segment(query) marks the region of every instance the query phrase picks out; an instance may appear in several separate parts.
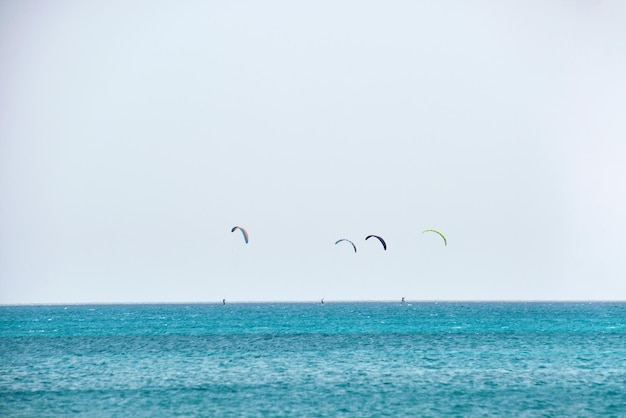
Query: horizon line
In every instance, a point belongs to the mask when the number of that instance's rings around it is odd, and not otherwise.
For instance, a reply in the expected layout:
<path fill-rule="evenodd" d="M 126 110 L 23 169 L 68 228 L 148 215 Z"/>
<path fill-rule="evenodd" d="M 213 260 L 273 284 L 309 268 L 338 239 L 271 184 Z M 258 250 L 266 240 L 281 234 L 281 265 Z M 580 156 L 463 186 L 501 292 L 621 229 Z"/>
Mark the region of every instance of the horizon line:
<path fill-rule="evenodd" d="M 127 302 L 41 302 L 15 303 L 0 303 L 0 307 L 35 306 L 90 306 L 125 305 L 214 305 L 233 304 L 322 304 L 321 300 L 232 300 L 224 299 L 224 301 L 220 300 L 210 301 L 149 301 Z M 465 300 L 457 299 L 404 299 L 404 304 L 415 303 L 422 303 L 426 304 L 439 303 L 626 303 L 626 300 L 614 299 L 469 299 Z M 360 300 L 354 299 L 332 299 L 328 300 L 324 298 L 323 304 L 368 303 L 393 303 L 402 304 L 402 299 L 364 299 Z"/>

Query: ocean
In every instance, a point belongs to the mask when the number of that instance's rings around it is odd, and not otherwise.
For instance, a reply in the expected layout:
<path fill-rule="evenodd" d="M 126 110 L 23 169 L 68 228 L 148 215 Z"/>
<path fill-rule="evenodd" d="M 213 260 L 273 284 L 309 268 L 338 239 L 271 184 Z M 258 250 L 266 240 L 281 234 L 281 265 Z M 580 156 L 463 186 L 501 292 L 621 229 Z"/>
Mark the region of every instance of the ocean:
<path fill-rule="evenodd" d="M 82 416 L 86 417 L 235 416 L 251 417 L 472 416 L 626 416 L 626 303 L 521 303 L 436 302 L 328 303 L 268 303 L 14 306 L 0 306 L 0 417 Z"/>

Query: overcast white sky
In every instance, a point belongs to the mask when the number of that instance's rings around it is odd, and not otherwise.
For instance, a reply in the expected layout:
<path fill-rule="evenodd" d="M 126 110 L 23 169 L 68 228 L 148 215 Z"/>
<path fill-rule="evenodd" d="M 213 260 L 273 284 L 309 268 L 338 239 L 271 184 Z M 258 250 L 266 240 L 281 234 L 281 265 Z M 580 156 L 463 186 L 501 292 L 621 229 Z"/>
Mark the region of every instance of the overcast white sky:
<path fill-rule="evenodd" d="M 0 303 L 140 302 L 308 300 L 498 300 L 626 300 L 626 2 L 589 0 L 535 1 L 121 1 L 46 1 L 0 1 Z M 363 240 L 369 233 L 383 236 L 389 245 L 385 253 L 377 242 Z M 424 228 L 438 228 L 447 234 L 448 246 L 435 234 L 421 234 Z M 235 225 L 247 227 L 251 243 L 229 230 Z M 334 243 L 339 237 L 353 240 L 359 251 Z"/>

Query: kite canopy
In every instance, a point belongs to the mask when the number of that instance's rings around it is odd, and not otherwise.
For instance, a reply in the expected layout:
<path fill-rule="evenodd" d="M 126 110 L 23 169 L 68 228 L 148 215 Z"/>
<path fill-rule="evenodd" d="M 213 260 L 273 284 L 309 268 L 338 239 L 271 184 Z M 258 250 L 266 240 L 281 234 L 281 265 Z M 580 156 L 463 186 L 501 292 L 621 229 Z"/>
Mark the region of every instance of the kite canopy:
<path fill-rule="evenodd" d="M 369 235 L 364 239 L 367 240 L 372 237 L 374 237 L 378 239 L 382 245 L 385 251 L 387 248 L 386 243 L 382 237 L 375 235 Z"/>
<path fill-rule="evenodd" d="M 354 249 L 355 254 L 357 251 L 355 244 L 351 241 L 347 239 L 340 239 L 335 242 L 335 245 L 339 243 L 340 242 L 345 241 L 351 244 Z"/>
<path fill-rule="evenodd" d="M 434 229 L 429 228 L 424 230 L 423 233 L 428 232 L 433 232 L 441 236 L 443 240 L 445 245 L 447 246 L 447 240 L 445 236 L 441 231 Z"/>
<path fill-rule="evenodd" d="M 244 228 L 239 226 L 236 226 L 231 229 L 231 232 L 233 232 L 238 229 L 241 231 L 246 244 L 248 244 L 249 238 L 248 233 Z"/>

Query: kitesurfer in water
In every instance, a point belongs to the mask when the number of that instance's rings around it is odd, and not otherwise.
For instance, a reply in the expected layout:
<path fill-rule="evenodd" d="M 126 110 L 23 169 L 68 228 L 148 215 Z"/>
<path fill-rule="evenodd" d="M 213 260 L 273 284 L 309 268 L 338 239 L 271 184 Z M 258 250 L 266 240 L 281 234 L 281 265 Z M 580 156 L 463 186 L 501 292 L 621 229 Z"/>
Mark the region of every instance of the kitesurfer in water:
<path fill-rule="evenodd" d="M 402 297 L 401 302 L 401 304 L 405 304 L 405 297 Z"/>

